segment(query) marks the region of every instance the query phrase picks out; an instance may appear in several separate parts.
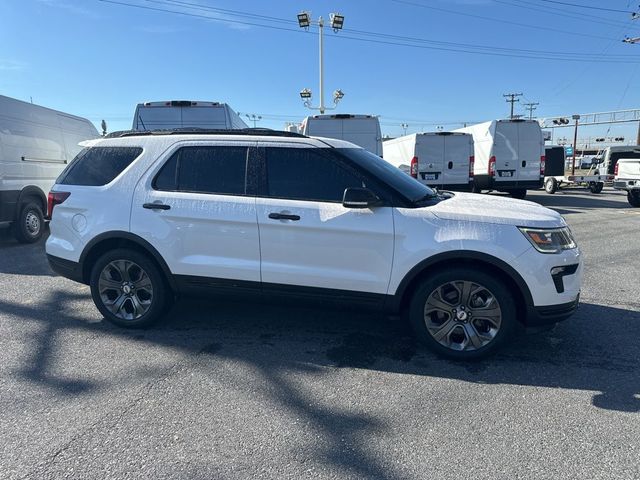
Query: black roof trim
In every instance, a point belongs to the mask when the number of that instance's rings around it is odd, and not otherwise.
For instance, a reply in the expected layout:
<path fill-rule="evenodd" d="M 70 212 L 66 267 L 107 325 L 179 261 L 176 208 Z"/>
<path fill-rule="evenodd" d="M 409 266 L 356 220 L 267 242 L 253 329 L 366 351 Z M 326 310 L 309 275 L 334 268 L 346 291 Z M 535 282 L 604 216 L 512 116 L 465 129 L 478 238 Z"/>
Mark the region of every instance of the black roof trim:
<path fill-rule="evenodd" d="M 117 138 L 137 136 L 151 136 L 174 135 L 233 135 L 287 137 L 304 138 L 309 138 L 306 136 L 298 133 L 261 128 L 229 129 L 213 129 L 191 128 L 177 128 L 173 129 L 166 129 L 143 131 L 130 130 L 111 132 L 103 138 Z"/>

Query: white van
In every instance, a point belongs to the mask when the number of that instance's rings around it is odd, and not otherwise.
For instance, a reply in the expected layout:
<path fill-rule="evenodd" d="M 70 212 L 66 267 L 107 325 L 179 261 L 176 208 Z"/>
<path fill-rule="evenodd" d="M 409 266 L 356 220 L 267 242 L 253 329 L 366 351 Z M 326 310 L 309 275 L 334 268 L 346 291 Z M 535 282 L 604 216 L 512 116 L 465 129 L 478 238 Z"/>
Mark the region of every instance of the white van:
<path fill-rule="evenodd" d="M 473 134 L 475 154 L 474 191 L 493 190 L 508 192 L 517 198 L 525 198 L 527 189 L 538 189 L 542 187 L 544 177 L 545 157 L 545 148 L 541 129 L 539 123 L 534 120 L 515 119 L 511 120 L 495 120 L 455 130 L 460 132 Z"/>
<path fill-rule="evenodd" d="M 132 130 L 139 131 L 159 130 L 181 128 L 224 129 L 244 129 L 249 127 L 228 104 L 208 101 L 183 101 L 173 100 L 141 103 L 137 105 L 134 116 Z"/>
<path fill-rule="evenodd" d="M 472 188 L 474 171 L 474 148 L 472 135 L 454 132 L 434 132 L 432 133 L 418 133 L 405 136 L 383 142 L 384 159 L 426 185 L 443 189 L 468 191 Z"/>
<path fill-rule="evenodd" d="M 12 225 L 14 235 L 19 241 L 28 243 L 37 241 L 42 235 L 44 224 L 44 215 L 47 210 L 47 194 L 66 165 L 82 148 L 79 143 L 86 140 L 98 138 L 99 134 L 95 127 L 89 120 L 0 95 L 0 225 Z"/>
<path fill-rule="evenodd" d="M 379 156 L 382 156 L 382 136 L 378 116 L 368 115 L 340 114 L 334 114 L 332 115 L 317 115 L 306 117 L 303 121 L 301 127 L 301 132 L 303 135 L 316 137 L 325 137 L 344 140 L 355 144 Z"/>

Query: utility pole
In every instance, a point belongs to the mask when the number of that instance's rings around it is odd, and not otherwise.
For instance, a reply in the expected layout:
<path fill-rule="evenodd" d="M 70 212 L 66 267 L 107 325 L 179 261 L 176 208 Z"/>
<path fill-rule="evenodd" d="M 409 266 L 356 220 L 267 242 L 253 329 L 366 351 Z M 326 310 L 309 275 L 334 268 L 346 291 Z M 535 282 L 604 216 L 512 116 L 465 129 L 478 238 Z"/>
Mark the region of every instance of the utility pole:
<path fill-rule="evenodd" d="M 535 103 L 531 102 L 533 103 L 525 103 L 523 104 L 525 108 L 525 109 L 529 111 L 529 119 L 533 119 L 533 111 L 536 110 L 539 103 Z"/>
<path fill-rule="evenodd" d="M 409 125 L 406 123 L 401 123 L 401 125 L 400 125 L 404 132 L 403 135 L 406 135 L 407 129 Z"/>
<path fill-rule="evenodd" d="M 637 141 L 637 145 L 640 146 L 640 123 L 639 121 L 638 128 Z"/>
<path fill-rule="evenodd" d="M 579 124 L 580 115 L 573 115 L 572 117 L 575 121 L 574 139 L 573 146 L 572 172 L 572 175 L 575 175 L 575 165 L 577 146 L 578 122 Z"/>
<path fill-rule="evenodd" d="M 510 120 L 514 118 L 514 104 L 520 100 L 516 98 L 524 95 L 521 93 L 512 93 L 508 94 L 504 94 L 503 97 L 507 98 L 506 102 L 511 104 Z"/>

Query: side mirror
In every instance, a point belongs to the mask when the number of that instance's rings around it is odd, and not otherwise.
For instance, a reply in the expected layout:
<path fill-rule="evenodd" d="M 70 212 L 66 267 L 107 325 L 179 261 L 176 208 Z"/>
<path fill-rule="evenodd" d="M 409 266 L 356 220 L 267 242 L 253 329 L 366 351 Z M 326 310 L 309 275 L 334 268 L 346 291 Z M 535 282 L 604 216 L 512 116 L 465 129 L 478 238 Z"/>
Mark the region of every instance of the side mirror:
<path fill-rule="evenodd" d="M 343 197 L 343 206 L 347 208 L 368 208 L 380 205 L 381 201 L 372 191 L 366 188 L 351 187 L 345 189 Z"/>

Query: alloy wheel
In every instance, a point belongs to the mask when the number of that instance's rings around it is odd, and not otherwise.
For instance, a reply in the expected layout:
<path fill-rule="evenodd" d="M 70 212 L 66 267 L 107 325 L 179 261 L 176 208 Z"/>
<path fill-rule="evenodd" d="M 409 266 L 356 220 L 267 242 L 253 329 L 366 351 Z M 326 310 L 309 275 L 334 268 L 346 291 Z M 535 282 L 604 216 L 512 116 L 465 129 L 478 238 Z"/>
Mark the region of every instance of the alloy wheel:
<path fill-rule="evenodd" d="M 100 273 L 98 284 L 98 289 L 101 301 L 110 312 L 117 317 L 124 320 L 136 320 L 145 314 L 152 305 L 153 297 L 153 285 L 148 273 L 137 264 L 129 260 L 114 260 L 107 264 Z"/>
<path fill-rule="evenodd" d="M 425 302 L 424 311 L 424 321 L 430 335 L 440 344 L 449 349 L 459 351 L 468 351 L 477 350 L 488 345 L 494 340 L 502 325 L 502 311 L 495 295 L 486 287 L 476 282 L 468 281 L 451 281 L 441 285 L 432 291 Z"/>

